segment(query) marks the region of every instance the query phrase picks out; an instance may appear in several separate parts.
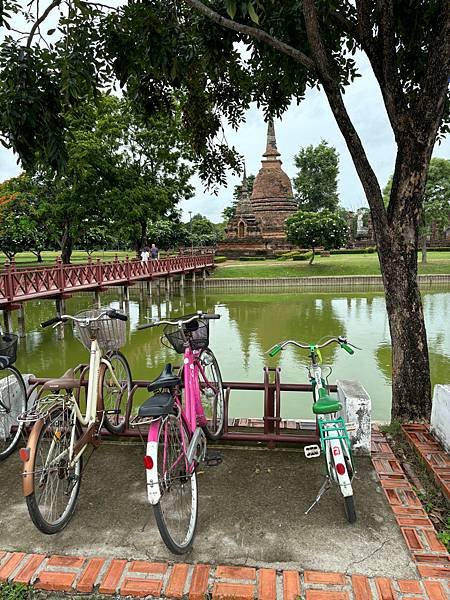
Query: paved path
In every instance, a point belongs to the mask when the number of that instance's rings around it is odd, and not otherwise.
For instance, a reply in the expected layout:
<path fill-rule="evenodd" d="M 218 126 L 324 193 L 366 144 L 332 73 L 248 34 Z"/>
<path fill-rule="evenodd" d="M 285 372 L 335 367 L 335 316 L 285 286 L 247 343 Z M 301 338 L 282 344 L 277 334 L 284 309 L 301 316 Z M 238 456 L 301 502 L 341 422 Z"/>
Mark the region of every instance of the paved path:
<path fill-rule="evenodd" d="M 61 598 L 61 591 L 72 592 L 71 597 L 96 590 L 99 598 L 119 594 L 123 596 L 201 600 L 304 600 L 449 600 L 450 556 L 436 537 L 433 527 L 389 446 L 376 430 L 373 436 L 373 468 L 368 460 L 359 460 L 359 477 L 355 484 L 358 515 L 358 524 L 352 527 L 345 522 L 339 497 L 330 492 L 308 518 L 302 514 L 320 482 L 317 463 L 303 459 L 302 454 L 293 450 L 281 451 L 226 449 L 224 465 L 200 475 L 200 524 L 193 552 L 177 563 L 161 543 L 142 491 L 141 451 L 137 446 L 104 444 L 93 458 L 82 489 L 76 514 L 66 530 L 57 536 L 45 537 L 35 530 L 29 521 L 18 486 L 20 466 L 16 459 L 1 464 L 0 513 L 0 579 L 33 584 L 36 589 L 53 590 L 52 598 Z M 101 479 L 96 477 L 101 471 L 107 475 Z"/>

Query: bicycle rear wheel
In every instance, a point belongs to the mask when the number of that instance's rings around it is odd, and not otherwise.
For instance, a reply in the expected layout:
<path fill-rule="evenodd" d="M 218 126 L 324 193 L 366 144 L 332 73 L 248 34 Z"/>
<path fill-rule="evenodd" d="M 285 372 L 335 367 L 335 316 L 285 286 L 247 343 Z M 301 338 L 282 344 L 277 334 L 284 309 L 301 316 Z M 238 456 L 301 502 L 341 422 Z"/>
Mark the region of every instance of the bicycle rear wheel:
<path fill-rule="evenodd" d="M 130 367 L 124 355 L 117 351 L 108 354 L 105 358 L 111 364 L 112 372 L 108 367 L 105 363 L 101 363 L 101 368 L 99 376 L 99 390 L 101 390 L 101 409 L 105 411 L 104 425 L 111 433 L 116 434 L 122 433 L 125 427 L 125 416 L 131 390 L 132 380 Z M 119 384 L 119 388 L 115 383 L 112 373 Z"/>
<path fill-rule="evenodd" d="M 32 494 L 26 497 L 26 501 L 31 519 L 37 528 L 45 534 L 53 534 L 62 530 L 68 523 L 74 512 L 81 483 L 82 467 L 82 455 L 74 465 L 69 465 L 69 452 L 72 433 L 75 445 L 81 434 L 78 425 L 73 423 L 71 412 L 62 410 L 58 410 L 46 417 L 34 448 L 30 446 L 30 456 L 34 456 L 28 472 L 32 473 L 34 482 Z M 36 422 L 35 427 L 40 426 L 40 422 Z"/>
<path fill-rule="evenodd" d="M 187 467 L 185 449 L 189 441 L 187 429 L 180 417 L 170 416 L 161 422 L 158 438 L 158 448 L 157 467 L 161 496 L 159 502 L 153 506 L 157 525 L 163 540 L 169 550 L 175 554 L 185 554 L 192 545 L 195 534 L 197 522 L 198 504 L 196 472 L 189 473 Z"/>
<path fill-rule="evenodd" d="M 225 412 L 224 414 L 224 393 L 219 365 L 211 349 L 207 348 L 202 351 L 199 360 L 203 370 L 199 370 L 201 398 L 203 408 L 206 419 L 206 423 L 202 428 L 207 438 L 211 440 L 218 440 L 223 436 Z"/>
<path fill-rule="evenodd" d="M 27 403 L 27 394 L 23 378 L 18 370 L 13 365 L 0 370 L 0 462 L 12 454 L 19 441 L 22 429 L 22 423 L 18 422 L 17 417 L 26 411 Z"/>

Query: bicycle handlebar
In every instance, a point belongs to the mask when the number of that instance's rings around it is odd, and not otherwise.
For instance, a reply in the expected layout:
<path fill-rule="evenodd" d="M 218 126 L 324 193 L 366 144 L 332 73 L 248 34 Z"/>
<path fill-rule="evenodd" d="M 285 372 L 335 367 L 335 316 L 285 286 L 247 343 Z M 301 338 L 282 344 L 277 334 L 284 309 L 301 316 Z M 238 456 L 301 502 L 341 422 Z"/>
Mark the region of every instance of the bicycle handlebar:
<path fill-rule="evenodd" d="M 41 327 L 45 328 L 51 325 L 59 323 L 64 323 L 70 320 L 75 322 L 88 324 L 89 323 L 98 320 L 106 315 L 112 319 L 118 319 L 124 321 L 128 321 L 128 316 L 120 312 L 115 309 L 108 309 L 101 312 L 98 316 L 94 317 L 77 318 L 77 317 L 70 315 L 59 315 L 51 318 L 41 323 Z"/>
<path fill-rule="evenodd" d="M 137 326 L 137 330 L 141 330 L 165 324 L 172 325 L 176 325 L 180 327 L 184 324 L 189 323 L 199 318 L 209 320 L 220 319 L 221 315 L 217 314 L 213 314 L 203 313 L 200 310 L 197 314 L 192 316 L 187 319 L 182 318 L 177 320 L 160 320 L 155 318 L 152 323 L 144 324 Z"/>
<path fill-rule="evenodd" d="M 310 349 L 312 345 L 315 348 L 322 348 L 334 342 L 337 343 L 345 350 L 350 354 L 354 354 L 353 348 L 361 349 L 347 342 L 347 338 L 343 336 L 329 338 L 324 344 L 305 344 L 298 342 L 294 340 L 287 340 L 274 345 L 274 346 L 267 351 L 269 356 L 273 357 L 279 353 L 285 346 L 291 344 L 301 348 Z"/>

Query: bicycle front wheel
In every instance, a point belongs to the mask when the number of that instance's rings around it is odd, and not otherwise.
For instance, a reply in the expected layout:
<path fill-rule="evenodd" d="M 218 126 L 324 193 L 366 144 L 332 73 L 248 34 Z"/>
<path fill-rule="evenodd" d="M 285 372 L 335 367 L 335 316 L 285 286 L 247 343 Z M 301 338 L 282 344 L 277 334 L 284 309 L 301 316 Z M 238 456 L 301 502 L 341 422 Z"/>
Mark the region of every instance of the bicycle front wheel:
<path fill-rule="evenodd" d="M 199 371 L 200 382 L 201 400 L 206 421 L 206 423 L 202 428 L 207 438 L 211 440 L 219 440 L 223 434 L 225 413 L 224 415 L 224 393 L 219 365 L 211 349 L 207 348 L 201 352 L 199 360 L 201 367 Z"/>
<path fill-rule="evenodd" d="M 17 422 L 18 416 L 26 411 L 27 403 L 27 394 L 23 378 L 18 370 L 13 365 L 0 370 L 0 462 L 12 454 L 19 441 L 22 428 L 22 423 Z"/>
<path fill-rule="evenodd" d="M 81 483 L 82 467 L 82 455 L 72 466 L 69 456 L 72 435 L 76 445 L 81 433 L 77 424 L 73 423 L 72 415 L 69 411 L 58 410 L 46 417 L 34 448 L 30 446 L 30 455 L 34 457 L 29 468 L 33 478 L 33 492 L 25 498 L 31 519 L 37 528 L 45 534 L 53 534 L 62 530 L 68 523 L 74 512 Z M 40 427 L 41 423 L 37 422 L 34 427 Z"/>
<path fill-rule="evenodd" d="M 105 358 L 110 364 L 111 368 L 105 363 L 102 363 L 99 378 L 99 388 L 101 396 L 101 409 L 105 411 L 104 425 L 112 434 L 118 434 L 122 433 L 125 427 L 125 417 L 130 394 L 132 382 L 131 371 L 128 362 L 123 354 L 117 351 L 108 354 Z"/>
<path fill-rule="evenodd" d="M 170 416 L 161 422 L 158 438 L 158 445 L 157 468 L 161 497 L 158 503 L 153 506 L 157 525 L 163 540 L 169 550 L 175 554 L 185 554 L 192 545 L 196 530 L 198 506 L 196 471 L 189 473 L 185 449 L 189 441 L 187 430 L 181 418 Z"/>

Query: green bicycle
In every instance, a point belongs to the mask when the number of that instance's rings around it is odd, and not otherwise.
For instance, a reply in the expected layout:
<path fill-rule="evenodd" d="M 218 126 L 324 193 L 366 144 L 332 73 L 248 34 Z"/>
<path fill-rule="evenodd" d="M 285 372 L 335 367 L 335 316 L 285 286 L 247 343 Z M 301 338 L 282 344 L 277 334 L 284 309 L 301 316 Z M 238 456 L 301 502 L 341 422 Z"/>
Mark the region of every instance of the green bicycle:
<path fill-rule="evenodd" d="M 353 348 L 358 348 L 347 341 L 346 337 L 328 337 L 324 343 L 306 344 L 291 340 L 280 342 L 269 349 L 268 354 L 272 357 L 276 355 L 287 345 L 292 345 L 309 350 L 310 364 L 308 368 L 309 377 L 313 390 L 313 412 L 316 416 L 316 421 L 320 439 L 320 447 L 315 444 L 304 447 L 305 457 L 310 458 L 318 457 L 322 453 L 325 459 L 326 473 L 326 478 L 317 495 L 315 500 L 305 513 L 306 515 L 318 503 L 325 492 L 331 487 L 332 483 L 338 485 L 343 496 L 345 512 L 348 522 L 352 523 L 356 521 L 356 514 L 353 495 L 352 481 L 355 474 L 355 469 L 351 443 L 344 419 L 336 415 L 342 408 L 341 402 L 329 395 L 329 386 L 327 376 L 323 377 L 321 365 L 322 360 L 320 349 L 332 343 L 336 343 L 350 354 L 354 354 Z"/>

